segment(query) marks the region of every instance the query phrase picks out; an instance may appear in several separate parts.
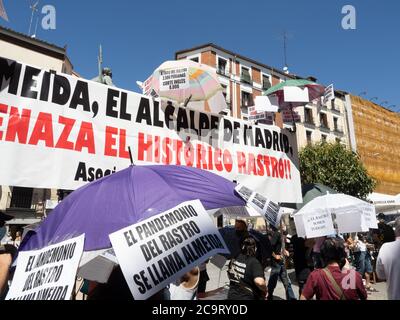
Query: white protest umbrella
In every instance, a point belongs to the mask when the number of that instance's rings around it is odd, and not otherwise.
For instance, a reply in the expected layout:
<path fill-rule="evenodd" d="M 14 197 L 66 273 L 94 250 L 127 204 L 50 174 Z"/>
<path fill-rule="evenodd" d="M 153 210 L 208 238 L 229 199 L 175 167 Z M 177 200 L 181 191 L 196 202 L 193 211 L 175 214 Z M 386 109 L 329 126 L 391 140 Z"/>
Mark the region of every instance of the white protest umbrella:
<path fill-rule="evenodd" d="M 338 233 L 363 232 L 367 231 L 371 228 L 377 228 L 377 223 L 375 215 L 375 209 L 373 205 L 354 197 L 343 194 L 328 194 L 323 196 L 317 197 L 308 203 L 294 215 L 295 223 L 300 235 L 306 236 L 310 238 L 324 236 L 332 234 L 332 230 L 333 222 L 335 221 Z"/>

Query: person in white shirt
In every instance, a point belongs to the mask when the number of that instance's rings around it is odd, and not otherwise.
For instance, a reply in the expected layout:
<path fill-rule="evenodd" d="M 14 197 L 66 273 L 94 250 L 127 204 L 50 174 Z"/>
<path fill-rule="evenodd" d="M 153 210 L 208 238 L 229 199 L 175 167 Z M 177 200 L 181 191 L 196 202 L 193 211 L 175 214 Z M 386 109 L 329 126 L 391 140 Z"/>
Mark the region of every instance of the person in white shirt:
<path fill-rule="evenodd" d="M 198 267 L 195 268 L 186 273 L 176 282 L 170 284 L 169 289 L 170 296 L 170 300 L 197 300 L 197 290 L 199 282 L 199 274 L 200 272 Z"/>
<path fill-rule="evenodd" d="M 396 241 L 384 243 L 380 249 L 377 260 L 376 271 L 379 279 L 386 280 L 387 286 L 388 300 L 400 300 L 400 217 L 395 220 L 395 229 Z"/>

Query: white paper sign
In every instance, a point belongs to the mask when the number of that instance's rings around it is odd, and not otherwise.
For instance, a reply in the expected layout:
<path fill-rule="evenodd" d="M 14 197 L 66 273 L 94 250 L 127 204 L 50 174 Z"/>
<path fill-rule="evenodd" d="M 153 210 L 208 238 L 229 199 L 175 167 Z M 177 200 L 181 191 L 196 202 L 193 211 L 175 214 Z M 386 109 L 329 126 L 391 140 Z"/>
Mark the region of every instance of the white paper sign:
<path fill-rule="evenodd" d="M 279 107 L 278 100 L 277 96 L 273 95 L 274 96 L 256 96 L 255 99 L 255 108 L 257 112 L 277 112 Z"/>
<path fill-rule="evenodd" d="M 335 99 L 334 89 L 333 84 L 330 85 L 325 88 L 325 89 L 323 101 L 323 104 L 326 104 L 327 102 L 332 100 Z"/>
<path fill-rule="evenodd" d="M 287 86 L 283 88 L 284 90 L 284 101 L 287 102 L 309 102 L 309 95 L 308 88 L 304 88 Z"/>
<path fill-rule="evenodd" d="M 83 252 L 84 240 L 84 235 L 52 245 L 39 250 L 19 252 L 15 274 L 9 291 L 6 300 L 69 300 L 75 283 L 75 278 L 78 266 Z"/>
<path fill-rule="evenodd" d="M 304 228 L 305 233 L 307 238 L 315 238 L 335 234 L 336 232 L 333 225 L 332 215 L 329 211 L 320 209 L 306 214 L 301 215 L 303 220 Z"/>
<path fill-rule="evenodd" d="M 248 206 L 256 211 L 262 216 L 271 224 L 275 226 L 278 226 L 280 222 L 280 217 L 281 217 L 279 205 L 271 201 L 262 195 L 258 193 L 253 191 L 245 186 L 240 184 L 234 188 L 242 198 L 246 201 Z"/>
<path fill-rule="evenodd" d="M 188 68 L 184 67 L 185 68 L 173 69 L 169 69 L 159 70 L 160 76 L 160 92 L 174 90 L 188 89 L 189 85 L 189 75 Z"/>
<path fill-rule="evenodd" d="M 341 233 L 364 232 L 368 232 L 369 228 L 363 216 L 362 210 L 348 209 L 341 209 L 340 212 L 336 213 L 336 223 L 338 228 L 338 232 Z"/>
<path fill-rule="evenodd" d="M 140 300 L 148 298 L 177 279 L 185 273 L 202 263 L 210 257 L 218 253 L 230 253 L 222 237 L 199 200 L 183 203 L 165 212 L 110 234 L 110 239 L 123 273 L 134 298 Z"/>

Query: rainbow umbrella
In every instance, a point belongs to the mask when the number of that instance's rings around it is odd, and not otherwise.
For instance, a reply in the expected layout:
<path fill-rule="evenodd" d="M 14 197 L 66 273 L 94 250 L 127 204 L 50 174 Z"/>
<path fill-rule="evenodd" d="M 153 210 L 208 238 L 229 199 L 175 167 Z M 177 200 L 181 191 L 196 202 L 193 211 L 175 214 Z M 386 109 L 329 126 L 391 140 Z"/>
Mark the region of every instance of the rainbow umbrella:
<path fill-rule="evenodd" d="M 164 99 L 173 101 L 196 110 L 217 113 L 227 108 L 226 102 L 223 93 L 223 89 L 219 82 L 215 70 L 206 65 L 201 64 L 188 60 L 179 60 L 175 61 L 166 61 L 155 70 L 151 78 L 151 82 L 150 86 L 159 97 Z"/>

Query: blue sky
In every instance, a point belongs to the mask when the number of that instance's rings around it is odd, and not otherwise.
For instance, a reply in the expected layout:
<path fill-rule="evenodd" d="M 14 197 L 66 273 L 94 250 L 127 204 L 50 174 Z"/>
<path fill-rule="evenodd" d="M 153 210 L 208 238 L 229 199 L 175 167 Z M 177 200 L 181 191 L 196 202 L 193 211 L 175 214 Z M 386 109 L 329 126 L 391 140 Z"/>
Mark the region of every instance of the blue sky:
<path fill-rule="evenodd" d="M 67 51 L 76 71 L 86 78 L 97 76 L 97 56 L 99 43 L 103 45 L 104 64 L 111 67 L 116 85 L 126 89 L 138 91 L 135 81 L 147 78 L 155 68 L 164 61 L 173 59 L 176 51 L 210 42 L 277 68 L 283 68 L 283 48 L 282 35 L 285 29 L 289 35 L 288 48 L 288 63 L 291 72 L 304 76 L 313 75 L 323 84 L 335 83 L 335 88 L 358 94 L 366 90 L 368 98 L 379 97 L 378 102 L 388 101 L 388 105 L 397 105 L 400 110 L 400 90 L 396 89 L 400 68 L 399 58 L 400 44 L 399 40 L 400 26 L 400 2 L 395 0 L 323 0 L 285 0 L 235 1 L 231 0 L 195 1 L 189 0 L 145 1 L 116 0 L 112 1 L 40 0 L 40 8 L 46 4 L 54 5 L 57 13 L 56 30 L 42 30 L 39 23 L 37 37 L 60 46 L 68 45 Z M 3 0 L 10 22 L 0 21 L 1 25 L 24 33 L 28 32 L 31 12 L 28 5 L 34 0 Z M 357 15 L 357 30 L 345 30 L 341 28 L 342 7 L 347 4 L 354 5 Z"/>

